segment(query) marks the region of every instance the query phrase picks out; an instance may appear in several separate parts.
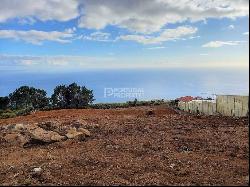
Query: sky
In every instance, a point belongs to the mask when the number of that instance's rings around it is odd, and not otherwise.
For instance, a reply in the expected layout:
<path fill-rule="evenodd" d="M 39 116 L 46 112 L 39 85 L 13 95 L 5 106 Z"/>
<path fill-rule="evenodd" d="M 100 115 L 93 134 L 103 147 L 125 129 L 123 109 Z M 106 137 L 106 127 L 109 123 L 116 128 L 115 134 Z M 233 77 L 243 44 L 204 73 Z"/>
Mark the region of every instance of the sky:
<path fill-rule="evenodd" d="M 161 68 L 235 68 L 244 69 L 249 68 L 249 0 L 180 0 L 176 1 L 170 0 L 77 0 L 1 0 L 0 11 L 0 70 L 7 71 L 60 71 L 64 72 L 91 69 L 112 69 Z"/>

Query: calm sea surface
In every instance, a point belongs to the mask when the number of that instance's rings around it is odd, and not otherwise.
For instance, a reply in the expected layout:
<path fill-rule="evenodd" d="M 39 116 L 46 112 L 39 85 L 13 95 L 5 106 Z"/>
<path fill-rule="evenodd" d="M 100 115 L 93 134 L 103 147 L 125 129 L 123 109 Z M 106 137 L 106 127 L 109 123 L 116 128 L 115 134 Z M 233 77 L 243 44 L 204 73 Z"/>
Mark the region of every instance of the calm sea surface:
<path fill-rule="evenodd" d="M 79 72 L 63 73 L 38 73 L 11 71 L 0 71 L 0 96 L 4 96 L 15 90 L 17 88 L 23 85 L 33 86 L 37 88 L 45 89 L 50 97 L 55 86 L 61 84 L 68 84 L 75 82 L 80 85 L 84 85 L 88 88 L 94 91 L 96 102 L 120 102 L 134 99 L 132 94 L 126 96 L 118 93 L 118 94 L 114 92 L 115 88 L 133 88 L 143 92 L 143 94 L 139 93 L 140 97 L 138 97 L 139 100 L 160 99 L 172 99 L 181 96 L 188 95 L 205 97 L 214 94 L 244 94 L 248 95 L 249 91 L 249 70 L 230 69 L 226 70 L 218 70 L 212 69 L 206 70 L 192 69 L 169 69 L 165 70 L 91 70 Z M 105 89 L 109 88 L 109 95 L 104 93 Z M 113 95 L 110 91 L 114 91 Z"/>

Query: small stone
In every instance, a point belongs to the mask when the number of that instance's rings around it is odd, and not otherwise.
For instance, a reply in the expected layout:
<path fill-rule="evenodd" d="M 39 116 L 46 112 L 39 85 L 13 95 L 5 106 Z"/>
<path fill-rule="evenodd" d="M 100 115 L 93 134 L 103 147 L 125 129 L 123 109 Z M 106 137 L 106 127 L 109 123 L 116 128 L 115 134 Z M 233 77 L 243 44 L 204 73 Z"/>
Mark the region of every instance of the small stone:
<path fill-rule="evenodd" d="M 155 114 L 153 110 L 150 110 L 146 112 L 146 115 L 150 116 L 148 115 L 154 115 Z"/>
<path fill-rule="evenodd" d="M 172 164 L 171 163 L 169 167 L 171 168 L 174 168 L 175 166 L 175 164 L 173 163 Z"/>
<path fill-rule="evenodd" d="M 35 169 L 34 167 L 32 171 L 36 173 L 38 173 L 42 172 L 42 168 L 40 167 L 36 167 Z"/>

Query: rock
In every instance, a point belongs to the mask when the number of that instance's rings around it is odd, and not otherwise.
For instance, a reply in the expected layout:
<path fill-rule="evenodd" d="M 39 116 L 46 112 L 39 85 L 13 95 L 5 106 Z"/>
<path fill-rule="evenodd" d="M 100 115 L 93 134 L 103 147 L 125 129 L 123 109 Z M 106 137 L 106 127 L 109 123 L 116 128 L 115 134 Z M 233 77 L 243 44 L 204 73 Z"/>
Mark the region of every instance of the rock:
<path fill-rule="evenodd" d="M 4 138 L 4 139 L 7 143 L 11 145 L 22 146 L 22 147 L 31 140 L 29 138 L 18 133 L 9 133 L 11 134 L 7 134 Z"/>
<path fill-rule="evenodd" d="M 156 113 L 152 110 L 150 110 L 146 112 L 146 114 L 147 116 L 152 115 L 154 115 Z"/>
<path fill-rule="evenodd" d="M 53 121 L 46 121 L 48 122 L 43 122 L 39 124 L 38 123 L 38 127 L 39 127 L 45 130 L 49 131 L 53 131 L 57 129 L 58 129 L 59 125 L 57 122 Z"/>
<path fill-rule="evenodd" d="M 11 130 L 15 129 L 15 124 L 11 124 L 6 126 L 6 130 Z"/>
<path fill-rule="evenodd" d="M 36 140 L 46 143 L 52 143 L 57 141 L 61 141 L 65 139 L 65 136 L 62 136 L 57 133 L 58 132 L 51 131 L 47 131 L 39 127 L 32 129 L 29 130 L 29 134 L 32 140 Z"/>
<path fill-rule="evenodd" d="M 42 168 L 40 167 L 35 167 L 35 169 L 34 167 L 32 171 L 35 173 L 41 173 L 42 172 Z"/>
<path fill-rule="evenodd" d="M 173 163 L 172 164 L 171 163 L 169 167 L 171 168 L 174 168 L 175 166 L 175 164 Z"/>
<path fill-rule="evenodd" d="M 79 128 L 87 125 L 87 122 L 83 120 L 73 120 L 71 123 L 71 127 L 74 128 Z"/>
<path fill-rule="evenodd" d="M 84 133 L 88 138 L 91 134 L 88 130 L 83 128 L 79 128 L 78 131 Z"/>
<path fill-rule="evenodd" d="M 85 134 L 82 132 L 77 131 L 76 128 L 72 128 L 68 130 L 66 136 L 68 139 L 73 139 L 80 140 L 80 141 L 85 139 Z"/>
<path fill-rule="evenodd" d="M 99 124 L 91 124 L 91 127 L 95 128 L 99 128 Z"/>
<path fill-rule="evenodd" d="M 21 131 L 25 129 L 25 126 L 22 124 L 15 124 L 14 130 L 17 131 Z"/>

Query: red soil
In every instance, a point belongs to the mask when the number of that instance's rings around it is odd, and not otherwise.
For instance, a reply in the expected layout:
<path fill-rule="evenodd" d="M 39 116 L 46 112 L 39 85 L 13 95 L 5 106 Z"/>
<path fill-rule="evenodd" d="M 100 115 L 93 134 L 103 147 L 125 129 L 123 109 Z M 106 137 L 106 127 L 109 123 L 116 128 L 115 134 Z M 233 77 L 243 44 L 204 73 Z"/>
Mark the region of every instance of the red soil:
<path fill-rule="evenodd" d="M 227 117 L 211 116 L 197 116 L 186 114 L 180 114 L 169 108 L 163 106 L 159 107 L 139 107 L 124 109 L 97 110 L 91 109 L 73 110 L 59 110 L 39 112 L 26 116 L 0 120 L 0 126 L 15 123 L 31 123 L 49 121 L 58 121 L 62 123 L 69 123 L 74 120 L 83 120 L 90 124 L 99 124 L 99 128 L 91 128 L 91 137 L 84 141 L 80 142 L 72 140 L 45 145 L 39 145 L 27 148 L 0 145 L 0 185 L 117 185 L 248 185 L 249 169 L 249 146 L 248 137 L 249 131 L 247 118 L 235 119 Z M 34 167 L 41 167 L 42 171 L 38 176 L 31 172 Z M 153 110 L 153 115 L 147 115 L 148 110 Z"/>

